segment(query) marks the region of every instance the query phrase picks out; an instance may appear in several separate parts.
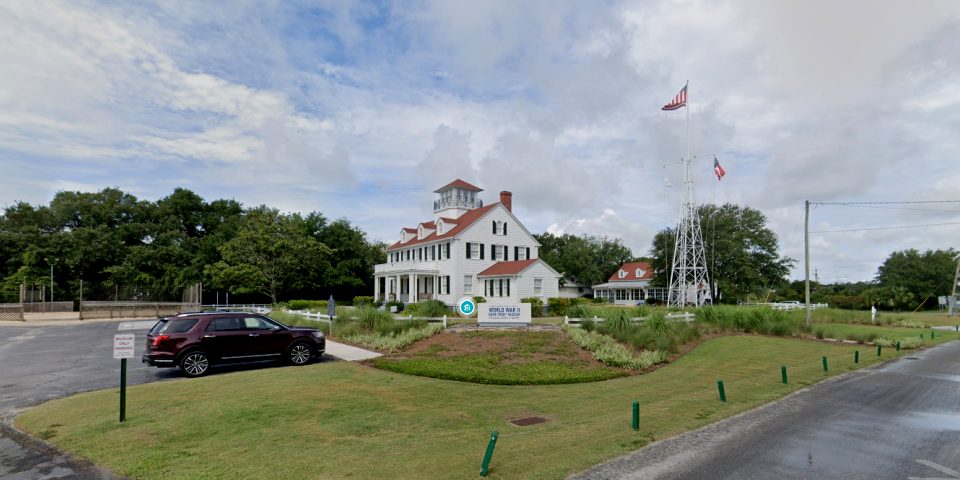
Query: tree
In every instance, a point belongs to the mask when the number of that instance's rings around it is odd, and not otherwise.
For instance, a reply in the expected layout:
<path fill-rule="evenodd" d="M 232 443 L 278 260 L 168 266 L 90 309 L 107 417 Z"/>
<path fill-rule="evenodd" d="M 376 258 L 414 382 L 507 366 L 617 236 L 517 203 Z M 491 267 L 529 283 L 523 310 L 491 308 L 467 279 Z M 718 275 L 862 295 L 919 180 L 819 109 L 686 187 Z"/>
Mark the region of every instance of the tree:
<path fill-rule="evenodd" d="M 771 288 L 786 284 L 786 277 L 795 260 L 780 256 L 777 235 L 766 227 L 766 218 L 759 210 L 727 203 L 721 206 L 711 205 L 700 205 L 697 212 L 703 235 L 706 262 L 709 274 L 711 291 L 716 292 L 717 301 L 743 299 L 749 294 L 764 294 Z M 676 232 L 674 228 L 667 228 L 657 233 L 653 239 L 651 251 L 655 273 L 654 285 L 669 286 Z"/>
<path fill-rule="evenodd" d="M 584 235 L 576 236 L 570 234 L 556 235 L 546 233 L 534 236 L 541 245 L 538 256 L 567 278 L 586 287 L 604 282 L 620 265 L 635 258 L 629 248 L 622 244 L 622 240 Z"/>
<path fill-rule="evenodd" d="M 332 250 L 312 236 L 306 234 L 295 216 L 281 215 L 277 210 L 261 207 L 248 212 L 246 218 L 237 235 L 219 248 L 223 260 L 207 267 L 206 274 L 213 278 L 215 283 L 235 293 L 261 293 L 270 297 L 272 303 L 276 303 L 280 295 L 291 290 L 317 286 L 329 265 L 328 259 Z"/>
<path fill-rule="evenodd" d="M 898 287 L 903 289 L 912 296 L 914 302 L 928 303 L 935 305 L 934 299 L 939 295 L 949 295 L 951 291 L 951 285 L 954 275 L 958 252 L 952 249 L 945 250 L 928 250 L 922 253 L 914 249 L 893 252 L 878 269 L 877 280 L 882 287 Z"/>

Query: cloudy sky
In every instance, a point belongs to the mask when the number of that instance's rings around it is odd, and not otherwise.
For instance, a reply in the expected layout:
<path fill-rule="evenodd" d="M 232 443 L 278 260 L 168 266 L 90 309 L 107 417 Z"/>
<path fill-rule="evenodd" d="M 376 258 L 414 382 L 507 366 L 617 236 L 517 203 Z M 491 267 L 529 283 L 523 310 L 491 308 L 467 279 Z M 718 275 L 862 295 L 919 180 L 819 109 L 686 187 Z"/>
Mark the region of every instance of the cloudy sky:
<path fill-rule="evenodd" d="M 431 218 L 433 190 L 457 177 L 480 185 L 488 202 L 501 190 L 513 191 L 514 210 L 531 231 L 618 236 L 639 255 L 647 253 L 654 232 L 677 221 L 680 197 L 679 158 L 687 152 L 684 111 L 659 111 L 689 80 L 691 153 L 705 155 L 694 161 L 699 202 L 735 202 L 764 211 L 787 256 L 803 260 L 803 201 L 827 202 L 960 200 L 960 1 L 658 1 L 616 2 L 486 0 L 393 2 L 112 2 L 5 0 L 0 7 L 0 208 L 20 200 L 45 205 L 58 190 L 94 191 L 113 186 L 153 201 L 185 186 L 207 199 L 234 198 L 243 203 L 348 218 L 376 239 L 394 242 L 401 228 Z M 887 254 L 897 249 L 960 247 L 960 203 L 814 207 L 811 227 L 812 266 L 826 282 L 870 280 Z M 728 173 L 720 183 L 711 172 L 714 153 Z M 800 261 L 791 276 L 802 278 Z"/>

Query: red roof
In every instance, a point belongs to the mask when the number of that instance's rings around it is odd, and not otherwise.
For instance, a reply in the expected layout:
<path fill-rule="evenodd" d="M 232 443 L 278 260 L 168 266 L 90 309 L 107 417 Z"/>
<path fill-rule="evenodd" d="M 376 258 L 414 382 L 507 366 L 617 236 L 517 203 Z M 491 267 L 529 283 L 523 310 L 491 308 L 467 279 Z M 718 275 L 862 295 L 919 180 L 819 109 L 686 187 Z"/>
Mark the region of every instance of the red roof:
<path fill-rule="evenodd" d="M 484 190 L 466 182 L 460 179 L 457 179 L 452 182 L 434 191 L 434 193 L 439 193 L 443 191 L 447 190 L 451 188 L 458 188 L 470 191 L 474 191 L 478 192 Z"/>
<path fill-rule="evenodd" d="M 436 229 L 436 226 L 434 221 L 431 221 L 420 224 L 420 225 L 427 229 Z"/>
<path fill-rule="evenodd" d="M 485 270 L 476 275 L 479 277 L 482 276 L 495 276 L 514 275 L 518 274 L 530 266 L 538 261 L 538 259 L 528 259 L 530 260 L 512 261 L 501 261 L 494 264 Z"/>
<path fill-rule="evenodd" d="M 647 262 L 629 262 L 623 264 L 620 268 L 611 275 L 608 281 L 631 281 L 652 280 L 654 275 L 653 267 Z M 637 268 L 643 271 L 642 276 L 637 277 L 636 272 Z M 619 274 L 620 271 L 624 271 L 627 274 L 621 278 Z"/>
<path fill-rule="evenodd" d="M 455 220 L 456 224 L 440 235 L 435 231 L 422 239 L 414 238 L 405 243 L 397 242 L 388 247 L 387 251 L 394 250 L 403 247 L 407 247 L 455 237 L 459 233 L 468 227 L 491 209 L 500 203 L 495 203 L 486 206 L 470 210 L 465 213 Z"/>
<path fill-rule="evenodd" d="M 459 220 L 457 219 L 445 217 L 440 217 L 440 221 L 441 220 L 446 223 L 455 224 L 459 223 Z"/>
<path fill-rule="evenodd" d="M 416 228 L 405 227 L 401 230 L 408 232 L 415 233 L 417 232 L 417 229 Z"/>

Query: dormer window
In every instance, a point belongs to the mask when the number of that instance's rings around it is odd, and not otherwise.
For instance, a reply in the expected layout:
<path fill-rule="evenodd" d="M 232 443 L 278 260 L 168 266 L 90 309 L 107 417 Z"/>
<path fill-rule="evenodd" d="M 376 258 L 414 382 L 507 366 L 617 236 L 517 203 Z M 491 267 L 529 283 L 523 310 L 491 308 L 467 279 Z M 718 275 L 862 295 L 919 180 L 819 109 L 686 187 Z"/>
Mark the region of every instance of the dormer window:
<path fill-rule="evenodd" d="M 444 232 L 444 224 L 442 221 L 438 221 L 437 224 L 437 233 L 438 235 L 442 235 Z"/>
<path fill-rule="evenodd" d="M 621 270 L 618 271 L 618 278 L 622 279 L 626 277 L 628 274 L 629 273 L 625 271 L 621 269 Z"/>
<path fill-rule="evenodd" d="M 639 268 L 637 268 L 635 273 L 637 278 L 641 278 L 645 275 L 645 271 Z"/>

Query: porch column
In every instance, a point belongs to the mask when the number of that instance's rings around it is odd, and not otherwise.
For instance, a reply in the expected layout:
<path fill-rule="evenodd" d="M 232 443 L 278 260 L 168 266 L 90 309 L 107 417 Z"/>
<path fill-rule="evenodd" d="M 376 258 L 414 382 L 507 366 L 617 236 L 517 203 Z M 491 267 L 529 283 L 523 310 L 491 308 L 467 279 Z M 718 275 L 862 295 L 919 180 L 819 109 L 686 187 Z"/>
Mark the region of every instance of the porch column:
<path fill-rule="evenodd" d="M 401 279 L 400 275 L 396 275 L 395 278 L 395 290 L 394 295 L 395 293 L 394 300 L 396 301 L 400 301 L 400 297 L 402 289 L 401 286 Z"/>
<path fill-rule="evenodd" d="M 380 293 L 379 289 L 380 285 L 380 276 L 376 275 L 375 274 L 374 291 L 374 301 L 376 302 L 380 300 Z"/>
<path fill-rule="evenodd" d="M 415 274 L 409 274 L 409 303 L 417 303 L 417 291 L 416 278 Z"/>

